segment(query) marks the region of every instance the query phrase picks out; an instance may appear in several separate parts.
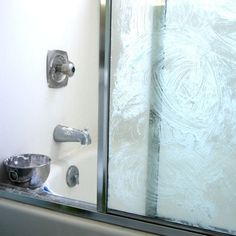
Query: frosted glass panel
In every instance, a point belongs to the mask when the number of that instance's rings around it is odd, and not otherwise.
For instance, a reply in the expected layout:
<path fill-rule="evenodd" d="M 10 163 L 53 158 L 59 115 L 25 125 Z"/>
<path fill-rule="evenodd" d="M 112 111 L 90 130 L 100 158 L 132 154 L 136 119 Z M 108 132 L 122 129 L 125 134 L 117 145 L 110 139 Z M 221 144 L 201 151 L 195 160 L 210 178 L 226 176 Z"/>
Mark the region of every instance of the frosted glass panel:
<path fill-rule="evenodd" d="M 160 141 L 160 147 L 158 169 L 158 183 L 157 216 L 166 218 L 176 221 L 183 221 L 197 226 L 221 229 L 236 233 L 236 176 L 235 172 L 236 164 L 236 92 L 236 2 L 232 0 L 217 1 L 213 0 L 184 0 L 178 1 L 170 0 L 167 4 L 166 26 L 164 38 L 164 47 L 165 57 L 163 61 L 164 70 L 158 71 L 161 87 L 159 91 L 162 101 L 161 111 L 154 105 L 155 113 L 159 115 L 161 120 L 161 128 L 159 133 Z"/>
<path fill-rule="evenodd" d="M 220 231 L 228 232 L 236 235 L 236 104 L 236 0 L 169 0 L 165 1 L 145 0 L 117 0 L 112 3 L 111 66 L 111 85 L 109 151 L 109 177 L 108 208 L 153 217 L 163 218 L 169 221 Z"/>
<path fill-rule="evenodd" d="M 146 183 L 148 179 L 147 170 L 148 172 L 149 134 L 150 96 L 150 90 L 152 74 L 152 57 L 158 60 L 158 54 L 154 56 L 153 45 L 154 38 L 156 39 L 155 48 L 158 49 L 158 41 L 157 36 L 153 37 L 154 27 L 157 31 L 161 22 L 154 20 L 155 14 L 162 16 L 163 7 L 160 7 L 155 11 L 150 1 L 125 1 L 113 1 L 112 22 L 112 50 L 111 55 L 112 59 L 111 72 L 112 76 L 111 83 L 110 127 L 109 166 L 109 207 L 115 209 L 144 215 L 146 210 Z M 158 2 L 162 5 L 162 0 Z"/>

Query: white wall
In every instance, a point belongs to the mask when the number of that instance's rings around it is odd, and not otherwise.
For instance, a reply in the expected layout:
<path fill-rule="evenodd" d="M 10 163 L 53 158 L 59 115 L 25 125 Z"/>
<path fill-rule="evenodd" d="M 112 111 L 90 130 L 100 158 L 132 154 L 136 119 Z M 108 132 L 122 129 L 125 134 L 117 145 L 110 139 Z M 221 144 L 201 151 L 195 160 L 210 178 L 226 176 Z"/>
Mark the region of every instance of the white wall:
<path fill-rule="evenodd" d="M 91 147 L 83 147 L 78 143 L 72 143 L 58 144 L 53 141 L 52 136 L 54 127 L 60 123 L 79 129 L 88 128 L 92 137 L 92 141 L 96 146 L 97 128 L 98 67 L 99 7 L 99 1 L 89 0 L 40 0 L 36 1 L 24 0 L 1 0 L 0 5 L 0 84 L 0 107 L 1 111 L 0 124 L 0 161 L 10 155 L 22 153 L 40 153 L 48 155 L 53 159 L 65 156 L 73 150 Z M 69 81 L 67 87 L 59 89 L 48 89 L 46 78 L 46 60 L 47 50 L 58 49 L 68 51 L 69 59 L 75 64 L 76 73 Z"/>

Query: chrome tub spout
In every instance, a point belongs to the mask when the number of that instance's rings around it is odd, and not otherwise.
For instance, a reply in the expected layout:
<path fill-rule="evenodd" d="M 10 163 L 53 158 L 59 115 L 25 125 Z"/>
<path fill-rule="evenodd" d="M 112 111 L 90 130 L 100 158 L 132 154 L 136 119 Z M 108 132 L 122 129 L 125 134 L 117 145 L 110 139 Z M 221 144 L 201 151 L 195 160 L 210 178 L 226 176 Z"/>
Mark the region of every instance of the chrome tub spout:
<path fill-rule="evenodd" d="M 68 127 L 62 125 L 58 125 L 54 128 L 53 137 L 55 142 L 80 142 L 82 146 L 83 145 L 87 145 L 91 144 L 91 138 L 89 133 L 87 129 L 81 130 Z"/>

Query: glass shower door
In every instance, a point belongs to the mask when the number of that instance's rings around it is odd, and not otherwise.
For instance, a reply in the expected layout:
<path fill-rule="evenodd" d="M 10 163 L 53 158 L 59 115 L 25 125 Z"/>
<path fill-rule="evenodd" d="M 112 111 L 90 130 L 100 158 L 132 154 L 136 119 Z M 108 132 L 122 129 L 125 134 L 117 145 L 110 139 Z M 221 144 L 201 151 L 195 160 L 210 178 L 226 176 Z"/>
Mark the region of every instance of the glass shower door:
<path fill-rule="evenodd" d="M 111 65 L 109 146 L 108 185 L 108 209 L 116 210 L 155 218 L 159 218 L 169 221 L 236 235 L 236 89 L 236 2 L 232 0 L 136 0 L 117 0 L 112 2 Z"/>

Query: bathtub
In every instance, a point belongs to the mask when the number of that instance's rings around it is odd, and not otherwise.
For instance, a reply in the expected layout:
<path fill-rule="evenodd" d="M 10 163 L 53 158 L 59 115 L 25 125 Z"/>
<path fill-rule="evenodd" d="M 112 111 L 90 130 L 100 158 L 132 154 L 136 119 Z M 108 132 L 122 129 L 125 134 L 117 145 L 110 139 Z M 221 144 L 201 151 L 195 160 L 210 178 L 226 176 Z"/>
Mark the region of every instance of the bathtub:
<path fill-rule="evenodd" d="M 97 200 L 97 148 L 90 149 L 84 148 L 83 152 L 72 153 L 62 158 L 58 159 L 52 161 L 50 174 L 44 186 L 53 194 L 77 200 L 84 201 L 89 203 L 96 204 Z M 70 187 L 67 185 L 66 176 L 68 168 L 73 165 L 79 169 L 79 184 L 73 187 Z"/>
<path fill-rule="evenodd" d="M 49 235 L 64 236 L 66 235 L 71 236 L 75 235 L 82 236 L 94 236 L 92 235 L 101 236 L 148 236 L 154 235 L 142 232 L 108 224 L 75 216 L 65 214 L 21 203 L 5 199 L 0 198 L 0 235 L 7 236 L 17 236 L 21 235 L 28 236 L 35 235 L 33 236 Z"/>

